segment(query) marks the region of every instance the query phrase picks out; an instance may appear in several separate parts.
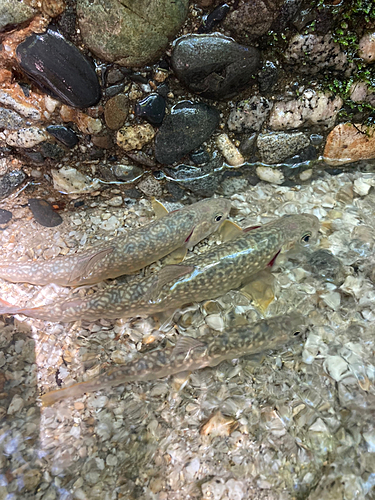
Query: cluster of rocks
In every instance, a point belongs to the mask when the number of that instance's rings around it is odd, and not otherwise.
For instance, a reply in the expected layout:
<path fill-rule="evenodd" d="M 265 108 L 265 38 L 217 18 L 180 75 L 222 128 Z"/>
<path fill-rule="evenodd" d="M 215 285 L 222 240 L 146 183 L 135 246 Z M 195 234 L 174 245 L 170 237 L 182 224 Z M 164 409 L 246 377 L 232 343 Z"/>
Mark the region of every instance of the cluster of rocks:
<path fill-rule="evenodd" d="M 79 0 L 75 8 L 56 0 L 49 6 L 31 7 L 25 2 L 5 2 L 2 23 L 4 33 L 0 93 L 0 144 L 6 157 L 22 159 L 24 175 L 18 175 L 21 184 L 27 174 L 32 177 L 47 166 L 52 174 L 55 188 L 63 192 L 78 192 L 56 179 L 65 178 L 64 169 L 70 168 L 70 177 L 85 178 L 83 193 L 99 189 L 95 177 L 107 182 L 123 182 L 123 175 L 117 175 L 119 164 L 126 168 L 125 189 L 144 182 L 143 194 L 150 195 L 165 192 L 173 201 L 182 198 L 187 190 L 199 196 L 215 187 L 235 168 L 241 177 L 253 183 L 260 179 L 278 184 L 305 182 L 322 169 L 374 158 L 373 128 L 363 127 L 358 120 L 352 126 L 336 122 L 344 100 L 321 83 L 326 78 L 350 78 L 352 85 L 349 94 L 353 104 L 374 103 L 372 87 L 355 79 L 357 66 L 334 38 L 333 31 L 339 15 L 333 16 L 329 6 L 302 5 L 300 1 L 247 2 L 242 0 L 233 6 L 204 1 L 189 7 L 188 0 L 151 2 L 138 2 L 135 8 L 114 0 L 104 9 L 100 1 Z M 375 31 L 364 22 L 358 29 L 358 56 L 362 65 L 370 66 L 375 59 Z M 291 33 L 278 57 L 270 43 L 270 30 L 278 37 L 287 27 Z M 14 171 L 10 162 L 6 173 Z M 183 26 L 182 36 L 175 38 Z"/>

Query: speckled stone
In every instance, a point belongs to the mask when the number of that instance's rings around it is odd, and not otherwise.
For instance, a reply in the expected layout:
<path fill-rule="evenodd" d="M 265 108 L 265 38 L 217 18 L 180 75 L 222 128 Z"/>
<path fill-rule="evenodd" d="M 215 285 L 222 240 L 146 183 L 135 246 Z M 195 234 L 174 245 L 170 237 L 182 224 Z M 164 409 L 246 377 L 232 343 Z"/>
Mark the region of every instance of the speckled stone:
<path fill-rule="evenodd" d="M 139 125 L 126 126 L 118 130 L 116 137 L 117 143 L 120 147 L 126 151 L 130 151 L 134 149 L 142 149 L 143 146 L 151 141 L 155 135 L 155 131 L 153 127 L 149 124 L 143 124 Z"/>
<path fill-rule="evenodd" d="M 3 129 L 14 130 L 19 129 L 24 126 L 25 123 L 23 119 L 19 114 L 14 111 L 10 109 L 4 108 L 0 108 L 0 128 Z"/>
<path fill-rule="evenodd" d="M 366 159 L 370 159 L 375 158 L 375 127 L 366 127 L 359 124 L 354 125 L 349 123 L 341 123 L 334 128 L 328 135 L 325 146 L 323 156 L 326 163 L 333 166 L 340 165 Z"/>
<path fill-rule="evenodd" d="M 293 133 L 285 133 L 281 132 L 279 133 L 259 134 L 257 141 L 257 145 L 262 161 L 271 164 L 277 164 L 297 153 L 308 146 L 310 142 L 308 137 L 301 132 Z"/>
<path fill-rule="evenodd" d="M 106 124 L 110 129 L 115 130 L 119 129 L 125 122 L 128 115 L 129 109 L 129 101 L 127 97 L 123 94 L 119 94 L 114 97 L 108 100 L 105 106 L 104 116 Z"/>
<path fill-rule="evenodd" d="M 253 96 L 249 99 L 237 103 L 236 107 L 231 111 L 228 120 L 228 126 L 229 130 L 238 132 L 255 131 L 259 131 L 270 112 L 272 108 L 272 102 L 261 96 Z"/>
<path fill-rule="evenodd" d="M 15 170 L 7 173 L 0 178 L 0 199 L 3 199 L 10 195 L 26 178 L 26 174 L 21 170 Z"/>
<path fill-rule="evenodd" d="M 25 1 L 21 0 L 16 1 L 14 0 L 2 0 L 0 7 L 0 32 L 13 27 L 30 19 L 35 15 L 37 11 L 27 4 Z"/>

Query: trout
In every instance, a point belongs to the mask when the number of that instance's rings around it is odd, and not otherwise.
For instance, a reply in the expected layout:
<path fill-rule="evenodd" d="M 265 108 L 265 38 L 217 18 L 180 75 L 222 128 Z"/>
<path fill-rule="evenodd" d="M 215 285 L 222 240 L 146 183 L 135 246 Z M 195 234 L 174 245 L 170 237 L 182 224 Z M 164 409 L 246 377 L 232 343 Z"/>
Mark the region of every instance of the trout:
<path fill-rule="evenodd" d="M 157 349 L 142 356 L 121 367 L 114 368 L 107 373 L 98 376 L 91 380 L 74 384 L 68 387 L 49 392 L 41 397 L 43 406 L 50 406 L 60 400 L 72 397 L 77 398 L 85 393 L 108 389 L 133 381 L 148 381 L 166 377 L 184 371 L 192 371 L 206 367 L 213 367 L 226 360 L 274 349 L 286 344 L 299 334 L 305 322 L 303 316 L 298 314 L 292 314 L 259 321 L 253 324 L 238 327 L 222 333 L 212 332 L 199 338 L 184 336 L 180 337 L 174 347 L 168 347 L 164 349 Z"/>
<path fill-rule="evenodd" d="M 16 262 L 12 261 L 0 263 L 0 277 L 12 282 L 26 282 L 38 285 L 53 283 L 63 286 L 77 286 L 97 283 L 103 280 L 113 278 L 126 274 L 131 274 L 173 252 L 180 252 L 179 260 L 183 260 L 187 250 L 218 229 L 224 220 L 228 217 L 231 206 L 230 201 L 224 198 L 214 198 L 204 200 L 170 213 L 158 202 L 153 201 L 153 206 L 160 218 L 144 226 L 75 254 L 59 257 L 45 261 Z"/>
<path fill-rule="evenodd" d="M 205 253 L 188 259 L 185 264 L 167 265 L 158 272 L 128 284 L 114 285 L 81 298 L 69 298 L 61 302 L 32 308 L 20 308 L 0 299 L 0 314 L 20 314 L 45 320 L 69 322 L 79 320 L 95 321 L 102 318 L 113 319 L 148 315 L 181 307 L 189 303 L 216 298 L 231 290 L 241 287 L 250 276 L 272 264 L 281 250 L 289 250 L 294 244 L 307 242 L 318 234 L 319 222 L 315 216 L 308 214 L 286 215 L 261 227 L 238 230 L 238 236 L 227 242 L 217 246 Z"/>

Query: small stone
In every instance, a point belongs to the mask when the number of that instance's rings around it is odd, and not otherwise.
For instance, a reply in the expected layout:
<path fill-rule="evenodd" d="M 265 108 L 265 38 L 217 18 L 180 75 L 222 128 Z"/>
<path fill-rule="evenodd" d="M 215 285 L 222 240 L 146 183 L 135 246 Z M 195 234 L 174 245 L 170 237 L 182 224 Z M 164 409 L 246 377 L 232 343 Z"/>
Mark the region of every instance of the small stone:
<path fill-rule="evenodd" d="M 326 425 L 322 419 L 320 418 L 318 418 L 314 423 L 312 426 L 310 426 L 309 430 L 315 432 L 319 432 L 328 433 L 329 431 Z"/>
<path fill-rule="evenodd" d="M 255 131 L 259 131 L 270 112 L 272 105 L 268 100 L 260 96 L 252 96 L 250 99 L 239 102 L 231 112 L 228 119 L 228 126 L 229 130 L 238 132 Z"/>
<path fill-rule="evenodd" d="M 206 140 L 210 137 L 218 125 L 220 117 L 218 110 L 203 103 L 198 103 L 194 104 L 189 101 L 182 101 L 173 107 L 170 115 L 166 116 L 160 128 L 155 140 L 155 156 L 158 162 L 164 164 L 171 164 L 197 148 Z"/>
<path fill-rule="evenodd" d="M 129 101 L 127 96 L 123 94 L 119 94 L 114 97 L 108 100 L 106 104 L 104 113 L 106 125 L 112 130 L 116 130 L 123 126 L 128 115 L 129 111 Z"/>
<path fill-rule="evenodd" d="M 152 196 L 158 197 L 162 196 L 162 188 L 159 182 L 152 176 L 147 176 L 147 177 L 143 179 L 138 183 L 137 188 L 141 191 L 147 196 L 151 197 Z"/>
<path fill-rule="evenodd" d="M 28 491 L 35 490 L 39 484 L 41 480 L 42 475 L 40 470 L 36 469 L 30 469 L 23 474 L 24 487 L 26 491 Z"/>
<path fill-rule="evenodd" d="M 58 214 L 46 200 L 40 199 L 32 198 L 28 200 L 29 207 L 36 221 L 40 224 L 45 227 L 55 227 L 61 224 L 63 221 L 62 217 Z"/>
<path fill-rule="evenodd" d="M 309 138 L 301 132 L 293 133 L 278 132 L 280 133 L 259 134 L 257 140 L 257 144 L 261 158 L 264 163 L 273 164 L 281 163 L 283 161 L 299 152 L 310 144 Z"/>
<path fill-rule="evenodd" d="M 98 134 L 102 129 L 102 124 L 101 120 L 92 117 L 76 109 L 63 105 L 60 110 L 60 115 L 63 121 L 68 122 L 75 122 L 80 131 L 85 134 L 89 135 L 94 134 Z"/>
<path fill-rule="evenodd" d="M 24 125 L 24 121 L 22 117 L 16 112 L 12 110 L 5 108 L 0 108 L 0 129 L 15 130 L 22 128 Z"/>
<path fill-rule="evenodd" d="M 350 372 L 348 369 L 348 365 L 346 361 L 340 356 L 335 355 L 333 356 L 327 356 L 324 362 L 324 367 L 326 371 L 334 380 L 338 382 L 350 374 Z"/>
<path fill-rule="evenodd" d="M 339 292 L 333 292 L 335 291 L 324 294 L 321 295 L 322 300 L 326 303 L 326 305 L 332 309 L 332 310 L 336 311 L 340 308 L 341 300 L 341 296 Z"/>
<path fill-rule="evenodd" d="M 110 454 L 106 456 L 106 465 L 111 466 L 116 466 L 118 462 L 117 456 Z"/>
<path fill-rule="evenodd" d="M 0 224 L 5 224 L 9 222 L 12 218 L 12 212 L 9 211 L 4 209 L 0 209 Z"/>
<path fill-rule="evenodd" d="M 353 186 L 354 191 L 361 196 L 366 196 L 371 188 L 373 184 L 370 179 L 370 182 L 366 182 L 366 180 L 361 178 L 359 178 L 354 181 Z"/>
<path fill-rule="evenodd" d="M 21 411 L 24 406 L 24 400 L 17 394 L 13 396 L 13 397 L 7 411 L 8 415 L 13 415 L 13 414 L 21 412 Z"/>
<path fill-rule="evenodd" d="M 323 154 L 324 160 L 328 165 L 335 166 L 353 162 L 365 159 L 370 159 L 375 158 L 375 126 L 367 127 L 360 124 L 342 123 L 334 128 L 329 134 L 327 138 Z"/>
<path fill-rule="evenodd" d="M 305 170 L 299 174 L 300 180 L 304 182 L 305 181 L 309 180 L 312 177 L 313 171 L 312 169 L 307 169 Z"/>
<path fill-rule="evenodd" d="M 208 326 L 214 330 L 219 331 L 223 331 L 225 327 L 224 321 L 221 315 L 219 314 L 211 314 L 205 317 L 205 321 Z"/>
<path fill-rule="evenodd" d="M 122 196 L 116 196 L 106 202 L 111 206 L 116 207 L 122 206 L 121 205 L 123 204 L 123 200 Z"/>
<path fill-rule="evenodd" d="M 220 134 L 216 140 L 218 147 L 222 153 L 226 160 L 229 165 L 234 166 L 238 166 L 242 165 L 245 161 L 242 155 L 230 140 L 227 134 Z"/>
<path fill-rule="evenodd" d="M 106 220 L 102 223 L 100 227 L 104 230 L 108 231 L 113 232 L 120 227 L 121 224 L 119 220 L 113 215 Z"/>
<path fill-rule="evenodd" d="M 60 100 L 70 106 L 82 108 L 86 108 L 94 105 L 100 100 L 100 87 L 94 67 L 72 43 L 64 39 L 63 35 L 52 29 L 48 29 L 44 34 L 35 33 L 17 46 L 16 53 L 20 66 L 31 78 L 44 87 L 48 89 Z"/>
<path fill-rule="evenodd" d="M 204 436 L 210 435 L 214 437 L 215 436 L 228 436 L 234 431 L 238 424 L 236 420 L 231 417 L 224 416 L 220 411 L 215 412 L 201 428 L 200 434 Z"/>
<path fill-rule="evenodd" d="M 107 135 L 99 136 L 93 136 L 91 140 L 94 145 L 95 146 L 99 148 L 105 149 L 109 149 L 113 147 L 113 142 L 111 136 L 106 134 Z"/>
<path fill-rule="evenodd" d="M 85 406 L 83 402 L 75 402 L 74 404 L 74 408 L 78 411 L 79 411 L 83 410 Z"/>
<path fill-rule="evenodd" d="M 4 31 L 10 27 L 13 28 L 19 24 L 29 20 L 35 15 L 37 11 L 35 10 L 25 2 L 16 1 L 12 0 L 2 0 L 0 8 L 0 32 Z"/>
<path fill-rule="evenodd" d="M 160 94 L 154 93 L 148 96 L 144 99 L 135 104 L 135 115 L 145 118 L 148 122 L 154 125 L 160 125 L 164 118 L 166 105 L 165 100 Z"/>
<path fill-rule="evenodd" d="M 375 63 L 375 32 L 370 32 L 364 35 L 363 35 L 359 42 L 358 55 L 367 63 Z"/>
<path fill-rule="evenodd" d="M 0 200 L 5 198 L 11 194 L 19 185 L 21 185 L 26 178 L 26 174 L 21 170 L 14 170 L 9 172 L 8 172 L 0 178 Z"/>
<path fill-rule="evenodd" d="M 31 148 L 44 141 L 48 139 L 48 135 L 45 130 L 38 127 L 19 128 L 17 131 L 11 132 L 6 135 L 6 143 L 10 146 L 25 148 Z"/>
<path fill-rule="evenodd" d="M 74 131 L 67 127 L 60 125 L 51 125 L 46 128 L 47 132 L 57 139 L 57 140 L 70 149 L 75 147 L 78 142 L 78 138 Z"/>
<path fill-rule="evenodd" d="M 120 163 L 112 166 L 113 174 L 120 180 L 131 183 L 143 176 L 144 171 L 140 167 L 133 165 L 125 165 Z"/>
<path fill-rule="evenodd" d="M 149 124 L 142 124 L 140 125 L 136 125 L 124 127 L 118 130 L 116 138 L 117 143 L 120 147 L 126 151 L 129 151 L 135 149 L 142 149 L 143 146 L 151 141 L 155 135 L 155 131 L 153 127 Z"/>
<path fill-rule="evenodd" d="M 270 167 L 264 166 L 260 166 L 256 168 L 256 173 L 258 177 L 262 180 L 266 182 L 279 185 L 283 183 L 285 179 L 283 174 L 280 170 Z"/>
<path fill-rule="evenodd" d="M 80 173 L 80 172 L 72 167 L 63 167 L 59 170 L 53 170 L 51 171 L 53 179 L 54 187 L 55 190 L 68 194 L 85 192 L 90 191 L 94 191 L 98 188 L 100 184 L 98 180 L 93 180 L 89 177 Z"/>

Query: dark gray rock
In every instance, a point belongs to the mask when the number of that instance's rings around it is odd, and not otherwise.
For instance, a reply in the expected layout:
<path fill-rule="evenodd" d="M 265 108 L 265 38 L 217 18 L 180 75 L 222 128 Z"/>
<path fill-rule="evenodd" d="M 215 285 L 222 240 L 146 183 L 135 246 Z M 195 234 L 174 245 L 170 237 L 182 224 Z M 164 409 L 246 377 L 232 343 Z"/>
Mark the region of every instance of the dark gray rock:
<path fill-rule="evenodd" d="M 107 61 L 114 62 L 124 66 L 142 66 L 156 59 L 163 51 L 169 42 L 179 30 L 187 15 L 189 0 L 104 0 L 77 0 L 77 11 L 81 32 L 84 42 L 94 54 Z"/>
<path fill-rule="evenodd" d="M 222 99 L 231 97 L 237 94 L 251 83 L 259 65 L 260 59 L 260 54 L 257 48 L 241 46 L 226 36 L 216 35 L 189 35 L 179 38 L 176 43 L 172 55 L 171 62 L 173 70 L 180 81 L 193 92 L 211 99 Z"/>
<path fill-rule="evenodd" d="M 5 224 L 11 220 L 12 218 L 12 213 L 9 211 L 4 209 L 0 209 L 0 224 Z"/>
<path fill-rule="evenodd" d="M 162 96 L 157 93 L 152 93 L 142 100 L 136 103 L 134 112 L 136 116 L 143 117 L 150 123 L 154 125 L 160 125 L 164 118 L 166 105 L 165 100 Z"/>
<path fill-rule="evenodd" d="M 57 226 L 63 222 L 62 218 L 52 207 L 46 200 L 34 198 L 28 200 L 29 207 L 36 221 L 41 225 L 45 227 L 53 227 Z"/>
<path fill-rule="evenodd" d="M 51 125 L 46 128 L 47 132 L 57 139 L 60 142 L 67 147 L 71 148 L 75 147 L 78 142 L 78 138 L 74 131 L 71 129 L 62 125 Z"/>
<path fill-rule="evenodd" d="M 21 185 L 26 178 L 26 174 L 21 170 L 15 170 L 5 174 L 5 175 L 0 178 L 0 200 L 5 198 L 9 196 L 19 185 Z"/>
<path fill-rule="evenodd" d="M 65 151 L 57 144 L 52 143 L 45 141 L 47 142 L 43 142 L 40 146 L 40 150 L 44 158 L 50 158 L 55 160 L 59 160 L 63 158 L 65 154 Z"/>
<path fill-rule="evenodd" d="M 194 150 L 209 138 L 219 124 L 220 115 L 218 110 L 203 103 L 194 104 L 189 101 L 182 101 L 172 108 L 171 114 L 166 117 L 155 139 L 155 156 L 158 162 L 164 164 L 170 164 L 180 159 L 188 153 Z"/>
<path fill-rule="evenodd" d="M 344 282 L 345 278 L 344 267 L 340 260 L 332 254 L 329 250 L 323 249 L 319 249 L 311 254 L 309 261 L 310 268 L 312 273 L 316 278 L 331 282 L 339 286 Z"/>
<path fill-rule="evenodd" d="M 125 165 L 120 163 L 112 166 L 112 171 L 116 178 L 122 181 L 128 182 L 130 183 L 136 180 L 140 179 L 144 172 L 141 168 L 133 165 Z"/>
<path fill-rule="evenodd" d="M 100 87 L 94 67 L 73 44 L 64 39 L 62 35 L 49 28 L 45 34 L 34 34 L 29 37 L 17 47 L 16 52 L 19 63 L 23 71 L 38 84 L 49 91 L 56 97 L 64 103 L 74 107 L 85 108 L 96 104 L 100 98 Z"/>
<path fill-rule="evenodd" d="M 12 110 L 4 108 L 0 108 L 0 128 L 2 129 L 15 130 L 23 127 L 25 124 L 24 120 L 19 114 Z"/>
<path fill-rule="evenodd" d="M 259 89 L 261 93 L 266 93 L 271 91 L 273 87 L 277 82 L 278 76 L 278 70 L 275 64 L 271 61 L 266 61 L 263 66 L 258 76 L 258 81 Z"/>
<path fill-rule="evenodd" d="M 274 164 L 280 163 L 299 152 L 310 145 L 309 138 L 301 132 L 293 133 L 287 133 L 281 132 L 279 133 L 275 133 L 259 134 L 257 140 L 257 146 L 263 163 Z"/>

